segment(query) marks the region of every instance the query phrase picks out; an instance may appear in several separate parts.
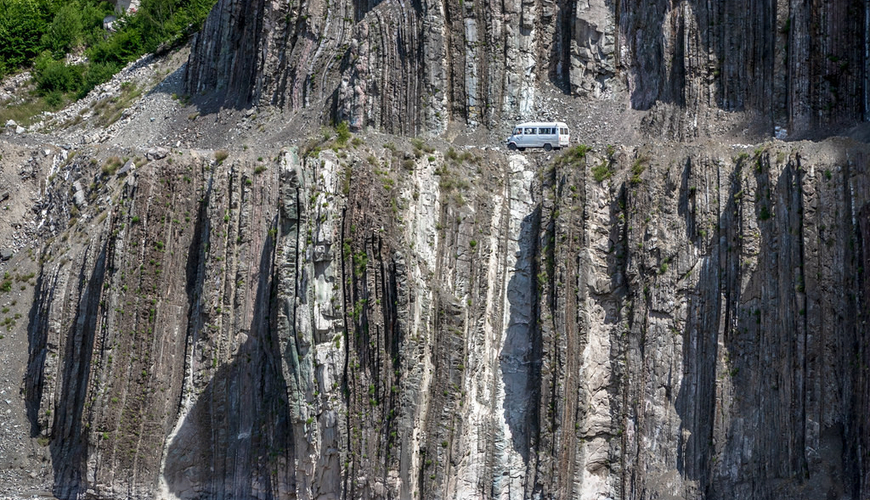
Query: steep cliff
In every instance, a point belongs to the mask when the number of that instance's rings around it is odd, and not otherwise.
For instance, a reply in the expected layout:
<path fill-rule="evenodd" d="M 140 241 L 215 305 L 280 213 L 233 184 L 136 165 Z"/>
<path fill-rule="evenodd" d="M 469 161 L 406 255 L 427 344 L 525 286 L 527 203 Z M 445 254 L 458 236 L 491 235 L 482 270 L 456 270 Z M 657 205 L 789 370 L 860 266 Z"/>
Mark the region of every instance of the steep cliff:
<path fill-rule="evenodd" d="M 781 136 L 820 133 L 820 129 L 847 125 L 867 117 L 870 88 L 867 77 L 870 6 L 858 0 L 804 2 L 729 0 L 724 2 L 568 0 L 481 2 L 454 0 L 397 1 L 270 2 L 219 0 L 194 44 L 186 74 L 189 93 L 220 90 L 230 104 L 270 103 L 294 110 L 309 106 L 326 107 L 329 119 L 348 120 L 354 128 L 371 127 L 407 134 L 444 131 L 450 122 L 491 126 L 516 117 L 536 118 L 546 111 L 541 101 L 542 91 L 556 87 L 565 95 L 625 103 L 638 110 L 663 107 L 654 129 L 680 139 L 703 136 L 722 112 L 742 112 L 768 135 L 778 126 Z"/>
<path fill-rule="evenodd" d="M 51 450 L 55 493 L 59 498 L 662 498 L 865 498 L 870 490 L 868 464 L 870 389 L 865 311 L 868 219 L 867 147 L 844 139 L 820 143 L 767 143 L 757 148 L 708 146 L 573 149 L 558 157 L 511 155 L 476 149 L 437 151 L 421 141 L 373 146 L 288 148 L 269 160 L 238 150 L 221 162 L 209 151 L 175 151 L 122 176 L 104 175 L 84 151 L 53 175 L 46 218 L 66 230 L 44 249 L 29 329 L 30 347 L 26 391 L 31 423 Z M 90 204 L 70 223 L 65 200 L 77 180 Z"/>
<path fill-rule="evenodd" d="M 0 423 L 0 495 L 50 494 L 65 499 L 692 499 L 870 499 L 870 355 L 865 303 L 870 292 L 870 146 L 835 134 L 867 135 L 870 3 L 848 0 L 822 2 L 531 0 L 496 2 L 423 0 L 262 2 L 219 0 L 189 54 L 144 59 L 79 103 L 38 123 L 48 134 L 0 138 L 0 240 L 16 254 L 0 263 L 0 378 L 8 419 Z M 561 118 L 571 125 L 573 147 L 560 152 L 510 153 L 493 142 L 507 123 L 526 118 Z M 356 135 L 324 126 L 346 120 Z"/>

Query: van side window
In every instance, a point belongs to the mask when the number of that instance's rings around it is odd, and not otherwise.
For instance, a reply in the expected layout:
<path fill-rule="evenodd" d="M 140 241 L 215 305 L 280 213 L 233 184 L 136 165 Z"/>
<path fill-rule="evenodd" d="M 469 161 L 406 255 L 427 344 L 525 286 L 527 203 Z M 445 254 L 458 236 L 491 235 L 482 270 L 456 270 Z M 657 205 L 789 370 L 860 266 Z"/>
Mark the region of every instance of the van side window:
<path fill-rule="evenodd" d="M 532 135 L 536 133 L 534 128 L 526 128 L 525 130 L 525 134 L 528 135 Z"/>
<path fill-rule="evenodd" d="M 523 131 L 523 129 L 521 128 L 516 128 L 514 131 L 514 135 L 522 135 Z"/>

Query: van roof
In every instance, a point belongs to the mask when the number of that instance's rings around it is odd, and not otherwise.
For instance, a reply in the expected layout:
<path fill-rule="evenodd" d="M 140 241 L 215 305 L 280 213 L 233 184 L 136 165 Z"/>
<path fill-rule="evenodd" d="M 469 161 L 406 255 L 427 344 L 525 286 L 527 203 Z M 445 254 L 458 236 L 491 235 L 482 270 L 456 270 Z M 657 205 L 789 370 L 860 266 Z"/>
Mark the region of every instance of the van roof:
<path fill-rule="evenodd" d="M 517 127 L 530 127 L 551 126 L 565 128 L 569 127 L 563 122 L 522 122 L 514 126 Z"/>

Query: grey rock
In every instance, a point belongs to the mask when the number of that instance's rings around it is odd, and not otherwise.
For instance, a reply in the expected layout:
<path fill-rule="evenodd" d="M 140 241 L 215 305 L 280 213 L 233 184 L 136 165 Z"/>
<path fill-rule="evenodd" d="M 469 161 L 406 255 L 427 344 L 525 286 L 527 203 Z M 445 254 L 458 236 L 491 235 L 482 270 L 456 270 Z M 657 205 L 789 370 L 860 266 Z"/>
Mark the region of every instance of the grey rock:
<path fill-rule="evenodd" d="M 133 160 L 129 160 L 117 171 L 116 175 L 120 176 L 128 174 L 131 170 L 135 168 L 135 164 L 134 164 Z"/>
<path fill-rule="evenodd" d="M 35 309 L 46 316 L 32 325 L 28 350 L 45 353 L 31 363 L 25 382 L 39 432 L 52 436 L 57 497 L 74 498 L 81 492 L 75 474 L 83 467 L 94 497 L 111 498 L 119 486 L 136 498 L 150 498 L 158 480 L 144 471 L 157 471 L 174 496 L 217 497 L 230 483 L 235 491 L 255 491 L 268 476 L 275 497 L 300 497 L 316 489 L 320 498 L 411 498 L 413 492 L 455 488 L 448 498 L 582 498 L 588 486 L 571 478 L 586 477 L 603 497 L 696 499 L 713 490 L 728 498 L 824 498 L 842 486 L 848 499 L 865 497 L 861 481 L 835 482 L 833 477 L 865 477 L 852 442 L 870 442 L 863 413 L 843 393 L 870 400 L 870 385 L 857 385 L 863 365 L 840 361 L 867 358 L 857 339 L 868 331 L 842 290 L 856 290 L 856 276 L 870 268 L 870 177 L 848 159 L 870 157 L 868 145 L 833 141 L 767 144 L 758 151 L 748 176 L 738 147 L 616 148 L 610 178 L 597 182 L 589 171 L 607 156 L 603 145 L 572 164 L 490 150 L 487 164 L 423 164 L 408 179 L 420 195 L 397 204 L 359 172 L 343 193 L 332 183 L 370 152 L 321 153 L 321 158 L 298 158 L 292 150 L 283 154 L 279 176 L 257 176 L 257 197 L 236 173 L 214 176 L 187 160 L 139 172 L 139 187 L 124 184 L 131 215 L 172 196 L 174 212 L 194 214 L 190 224 L 129 224 L 120 216 L 65 243 L 58 237 L 48 250 L 70 262 L 43 266 Z M 133 406 L 141 419 L 129 428 L 85 430 L 90 446 L 82 452 L 53 415 L 80 412 L 84 422 L 120 422 Z M 101 324 L 116 325 L 135 314 L 151 319 L 148 331 L 95 340 L 89 359 L 72 355 Z M 133 436 L 157 452 L 108 466 L 94 465 Z M 194 176 L 190 185 L 213 184 L 203 195 L 179 195 L 161 176 Z M 452 169 L 469 183 L 459 204 L 439 176 Z M 144 271 L 161 286 L 128 289 L 119 276 Z M 87 405 L 73 396 L 104 380 L 106 398 Z M 792 461 L 790 451 L 821 440 L 805 463 Z M 160 346 L 160 363 L 134 352 L 143 343 Z M 120 388 L 147 383 L 136 401 L 122 400 Z M 90 381 L 78 377 L 78 365 L 92 373 Z M 839 196 L 848 183 L 854 196 Z M 825 320 L 841 310 L 841 322 Z M 199 233 L 186 227 L 219 228 Z"/>
<path fill-rule="evenodd" d="M 80 181 L 75 181 L 73 184 L 74 193 L 73 196 L 73 200 L 76 206 L 80 209 L 84 208 L 87 204 L 86 196 L 84 190 Z"/>
<path fill-rule="evenodd" d="M 152 148 L 146 151 L 145 155 L 147 159 L 153 161 L 162 159 L 166 157 L 170 152 L 165 148 L 159 147 L 155 147 L 157 148 Z"/>

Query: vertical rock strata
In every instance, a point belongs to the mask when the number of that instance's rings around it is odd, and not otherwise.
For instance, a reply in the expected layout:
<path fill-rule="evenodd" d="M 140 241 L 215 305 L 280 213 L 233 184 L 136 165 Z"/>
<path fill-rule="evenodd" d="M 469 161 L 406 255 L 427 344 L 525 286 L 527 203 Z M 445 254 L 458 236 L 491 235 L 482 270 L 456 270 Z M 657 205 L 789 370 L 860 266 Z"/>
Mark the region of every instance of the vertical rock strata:
<path fill-rule="evenodd" d="M 478 151 L 418 154 L 344 150 L 300 157 L 294 149 L 284 151 L 266 167 L 231 156 L 223 165 L 195 152 L 147 164 L 132 175 L 90 188 L 102 190 L 78 221 L 45 248 L 30 328 L 30 360 L 26 382 L 30 420 L 51 450 L 58 498 L 484 498 L 866 498 L 868 491 L 868 361 L 866 324 L 868 208 L 867 149 L 829 140 L 818 144 L 770 143 L 755 150 L 723 148 L 573 150 L 555 161 Z M 69 196 L 69 172 L 87 171 L 86 157 L 65 166 L 49 187 L 53 197 Z"/>
<path fill-rule="evenodd" d="M 327 105 L 333 119 L 348 121 L 354 128 L 371 127 L 404 134 L 444 131 L 449 122 L 491 125 L 502 119 L 539 117 L 539 91 L 546 82 L 569 94 L 609 100 L 625 93 L 635 109 L 649 109 L 659 102 L 680 107 L 666 131 L 679 139 L 697 136 L 716 109 L 751 112 L 769 132 L 780 126 L 782 133 L 803 134 L 820 127 L 844 125 L 866 117 L 869 88 L 867 83 L 868 5 L 852 0 L 807 3 L 778 1 L 666 2 L 591 0 L 509 0 L 501 3 L 454 0 L 335 2 L 310 1 L 285 3 L 219 0 L 193 45 L 186 77 L 188 92 L 219 91 L 230 104 L 270 103 L 294 110 L 313 105 Z"/>

